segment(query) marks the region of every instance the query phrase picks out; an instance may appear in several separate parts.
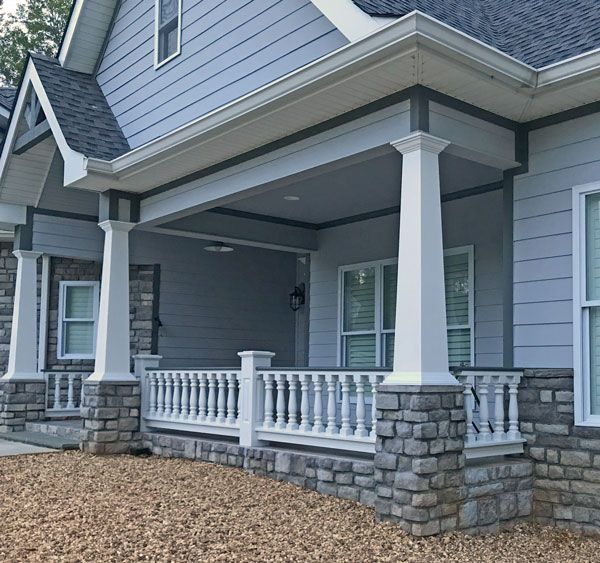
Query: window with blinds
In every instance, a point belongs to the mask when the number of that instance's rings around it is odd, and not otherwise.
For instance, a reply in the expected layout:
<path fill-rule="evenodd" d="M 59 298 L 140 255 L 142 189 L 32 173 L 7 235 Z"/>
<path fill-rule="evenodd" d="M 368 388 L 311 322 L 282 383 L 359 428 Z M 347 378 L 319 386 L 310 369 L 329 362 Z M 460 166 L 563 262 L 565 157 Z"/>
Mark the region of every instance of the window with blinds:
<path fill-rule="evenodd" d="M 398 268 L 396 260 L 387 260 L 372 263 L 341 268 L 341 352 L 343 366 L 352 367 L 392 367 L 394 352 L 394 331 L 396 319 L 396 291 Z M 449 366 L 473 365 L 473 340 L 474 334 L 473 247 L 446 250 L 444 261 L 448 332 Z"/>
<path fill-rule="evenodd" d="M 98 312 L 99 290 L 99 282 L 59 282 L 59 320 L 58 357 L 62 359 L 94 359 L 96 329 Z"/>
<path fill-rule="evenodd" d="M 180 53 L 181 45 L 181 0 L 156 0 L 155 31 L 155 66 L 160 66 Z"/>

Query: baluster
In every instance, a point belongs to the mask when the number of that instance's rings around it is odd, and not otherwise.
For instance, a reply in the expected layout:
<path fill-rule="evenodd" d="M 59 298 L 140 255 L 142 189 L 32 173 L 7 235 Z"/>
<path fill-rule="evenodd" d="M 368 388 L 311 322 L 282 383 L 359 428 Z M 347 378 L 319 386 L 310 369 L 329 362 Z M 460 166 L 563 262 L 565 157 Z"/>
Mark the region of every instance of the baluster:
<path fill-rule="evenodd" d="M 190 414 L 190 373 L 182 373 L 181 376 L 182 383 L 181 400 L 181 419 L 188 419 Z"/>
<path fill-rule="evenodd" d="M 62 374 L 56 373 L 54 375 L 54 398 L 53 409 L 61 409 L 61 382 Z"/>
<path fill-rule="evenodd" d="M 321 375 L 314 375 L 312 376 L 314 391 L 314 415 L 313 432 L 318 433 L 324 432 L 325 428 L 323 424 L 323 405 L 322 401 L 323 381 Z"/>
<path fill-rule="evenodd" d="M 273 374 L 266 373 L 264 376 L 265 400 L 264 405 L 264 417 L 263 426 L 266 428 L 272 428 L 274 425 L 274 421 L 273 417 L 274 413 L 273 393 L 274 385 L 274 378 Z"/>
<path fill-rule="evenodd" d="M 157 376 L 155 372 L 151 372 L 146 375 L 149 377 L 150 388 L 149 407 L 149 416 L 155 416 L 157 412 Z"/>
<path fill-rule="evenodd" d="M 276 422 L 275 427 L 278 429 L 286 429 L 285 397 L 285 384 L 286 382 L 284 374 L 278 374 L 276 377 L 277 390 L 276 413 Z"/>
<path fill-rule="evenodd" d="M 217 421 L 220 423 L 226 423 L 226 390 L 227 386 L 225 376 L 225 374 L 221 373 L 218 376 L 218 389 L 217 412 Z"/>
<path fill-rule="evenodd" d="M 355 437 L 365 437 L 369 435 L 365 425 L 366 414 L 365 403 L 365 392 L 364 394 L 365 386 L 363 376 L 359 375 L 354 378 L 356 389 L 357 400 L 356 405 L 356 429 L 354 433 Z"/>
<path fill-rule="evenodd" d="M 239 420 L 241 411 L 242 393 L 242 389 L 241 382 L 240 378 L 241 376 L 240 372 L 237 372 L 236 375 L 237 400 L 237 407 L 236 420 Z"/>
<path fill-rule="evenodd" d="M 217 383 L 216 374 L 212 373 L 213 374 L 208 374 L 208 409 L 207 418 L 209 422 L 214 422 L 216 419 L 216 407 L 217 403 L 216 390 Z"/>
<path fill-rule="evenodd" d="M 288 419 L 287 430 L 293 431 L 298 429 L 297 416 L 297 399 L 298 375 L 291 375 L 288 377 L 289 389 L 288 412 Z"/>
<path fill-rule="evenodd" d="M 328 395 L 327 414 L 327 426 L 326 430 L 327 434 L 336 434 L 340 431 L 337 426 L 336 413 L 336 383 L 337 376 L 333 375 L 327 375 L 327 391 Z"/>
<path fill-rule="evenodd" d="M 465 380 L 463 393 L 464 397 L 464 404 L 466 419 L 466 430 L 465 443 L 470 444 L 475 443 L 476 437 L 473 425 L 473 421 L 474 399 L 472 391 L 473 385 L 473 378 L 469 376 Z"/>
<path fill-rule="evenodd" d="M 341 376 L 342 409 L 341 407 L 341 424 L 340 435 L 345 436 L 353 436 L 353 430 L 351 426 L 350 390 L 350 376 Z"/>
<path fill-rule="evenodd" d="M 494 426 L 493 440 L 497 442 L 505 440 L 505 428 L 504 423 L 505 423 L 504 400 L 504 383 L 501 377 L 498 375 L 495 384 Z"/>
<path fill-rule="evenodd" d="M 194 372 L 189 374 L 190 380 L 190 394 L 189 417 L 192 420 L 198 420 L 198 374 Z"/>
<path fill-rule="evenodd" d="M 371 378 L 371 384 L 372 400 L 371 411 L 370 432 L 369 437 L 375 439 L 377 435 L 376 428 L 376 398 L 379 384 L 375 378 Z"/>
<path fill-rule="evenodd" d="M 310 422 L 309 384 L 312 376 L 305 374 L 301 376 L 301 404 L 300 408 L 301 416 L 301 423 L 299 429 L 304 432 L 310 432 L 312 428 Z"/>
<path fill-rule="evenodd" d="M 172 418 L 179 418 L 181 411 L 181 373 L 175 373 L 172 375 L 173 383 L 173 397 Z"/>
<path fill-rule="evenodd" d="M 207 395 L 207 374 L 203 373 L 204 374 L 199 374 L 199 399 L 198 420 L 205 421 L 207 417 L 207 408 L 208 404 Z"/>
<path fill-rule="evenodd" d="M 227 422 L 230 424 L 235 424 L 237 419 L 236 414 L 236 408 L 237 404 L 236 397 L 236 373 L 228 373 L 227 376 L 228 387 L 227 406 Z"/>
<path fill-rule="evenodd" d="M 75 374 L 68 374 L 67 379 L 67 402 L 66 409 L 75 409 L 74 398 L 74 380 Z"/>
<path fill-rule="evenodd" d="M 512 440 L 516 440 L 521 438 L 521 434 L 519 430 L 519 420 L 518 397 L 518 386 L 520 382 L 520 376 L 511 376 L 511 379 L 509 383 L 509 406 L 508 410 L 509 422 L 509 427 L 507 435 L 507 439 Z"/>
<path fill-rule="evenodd" d="M 166 417 L 171 417 L 173 410 L 173 374 L 168 372 L 165 375 L 165 409 L 164 413 Z"/>
<path fill-rule="evenodd" d="M 488 386 L 489 382 L 487 376 L 486 378 L 482 378 L 477 390 L 480 400 L 480 431 L 478 441 L 489 441 L 491 437 L 491 434 L 489 426 L 489 411 Z"/>
<path fill-rule="evenodd" d="M 165 376 L 162 372 L 157 375 L 158 382 L 157 380 L 158 387 L 157 392 L 157 413 L 156 411 L 157 416 L 163 416 L 165 412 Z"/>

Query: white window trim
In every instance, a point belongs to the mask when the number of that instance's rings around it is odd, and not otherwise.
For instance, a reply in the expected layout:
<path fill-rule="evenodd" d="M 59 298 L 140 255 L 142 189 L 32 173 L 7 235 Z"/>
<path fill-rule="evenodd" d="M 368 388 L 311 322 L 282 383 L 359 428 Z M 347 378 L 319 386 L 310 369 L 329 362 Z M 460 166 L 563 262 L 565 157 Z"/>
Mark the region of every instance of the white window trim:
<path fill-rule="evenodd" d="M 57 359 L 95 359 L 97 326 L 98 324 L 99 298 L 99 294 L 100 282 L 96 281 L 59 281 L 58 326 L 57 353 Z M 63 353 L 63 337 L 64 309 L 66 288 L 72 286 L 91 286 L 94 288 L 93 299 L 93 307 L 94 327 L 93 350 L 91 354 L 67 354 Z"/>
<path fill-rule="evenodd" d="M 155 0 L 154 31 L 154 66 L 155 70 L 166 64 L 181 54 L 182 19 L 182 0 L 178 0 L 178 13 L 177 42 L 177 48 L 175 52 L 163 60 L 159 62 L 159 33 L 160 11 L 160 0 Z"/>
<path fill-rule="evenodd" d="M 600 193 L 600 183 L 597 182 L 574 187 L 572 196 L 573 220 L 573 342 L 574 392 L 574 413 L 575 425 L 584 426 L 600 427 L 600 415 L 591 415 L 590 396 L 591 392 L 589 360 L 590 356 L 589 343 L 589 326 L 588 319 L 590 306 L 600 306 L 600 301 L 587 301 L 586 296 L 587 273 L 586 244 L 586 224 L 585 201 L 586 196 L 596 193 Z"/>
<path fill-rule="evenodd" d="M 395 332 L 394 330 L 383 330 L 381 307 L 375 307 L 375 329 L 371 331 L 356 332 L 348 333 L 343 330 L 344 278 L 344 272 L 375 267 L 376 272 L 375 287 L 375 303 L 381 303 L 381 297 L 383 289 L 383 278 L 381 274 L 384 266 L 398 263 L 397 258 L 381 260 L 338 266 L 338 292 L 337 347 L 337 366 L 343 366 L 345 361 L 344 356 L 344 336 L 351 335 L 369 334 L 382 335 Z M 470 329 L 471 366 L 475 366 L 475 297 L 474 280 L 474 245 L 469 245 L 444 249 L 444 256 L 463 254 L 468 254 L 469 309 L 468 313 L 469 321 L 467 325 L 453 325 L 446 328 L 451 329 Z M 382 352 L 383 340 L 380 335 L 376 340 L 376 357 L 378 365 L 383 363 L 383 356 Z"/>

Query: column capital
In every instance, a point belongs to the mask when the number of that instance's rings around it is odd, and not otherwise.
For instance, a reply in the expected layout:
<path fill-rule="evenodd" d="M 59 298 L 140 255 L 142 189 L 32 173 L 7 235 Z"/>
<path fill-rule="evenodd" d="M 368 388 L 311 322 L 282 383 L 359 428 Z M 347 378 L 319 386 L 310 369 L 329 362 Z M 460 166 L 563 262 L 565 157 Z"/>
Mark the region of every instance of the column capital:
<path fill-rule="evenodd" d="M 24 259 L 37 260 L 43 253 L 41 252 L 25 250 L 14 250 L 13 255 L 19 259 Z"/>
<path fill-rule="evenodd" d="M 128 232 L 133 229 L 137 225 L 134 223 L 112 220 L 106 220 L 99 223 L 98 224 L 99 227 L 106 232 L 115 231 Z"/>
<path fill-rule="evenodd" d="M 272 352 L 266 351 L 243 351 L 237 353 L 240 358 L 252 357 L 257 358 L 273 358 L 276 354 Z"/>
<path fill-rule="evenodd" d="M 436 154 L 441 153 L 450 143 L 450 142 L 421 131 L 417 131 L 404 138 L 390 143 L 394 148 L 404 155 L 415 151 L 420 150 Z"/>

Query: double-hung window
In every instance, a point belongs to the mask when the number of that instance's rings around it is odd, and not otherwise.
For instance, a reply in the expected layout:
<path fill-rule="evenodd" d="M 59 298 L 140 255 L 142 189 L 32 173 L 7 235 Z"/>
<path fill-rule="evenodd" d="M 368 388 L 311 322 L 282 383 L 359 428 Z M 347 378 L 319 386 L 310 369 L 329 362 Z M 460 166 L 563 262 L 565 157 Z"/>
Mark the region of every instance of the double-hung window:
<path fill-rule="evenodd" d="M 398 271 L 397 260 L 390 260 L 340 267 L 340 358 L 342 365 L 349 367 L 392 367 L 394 352 L 394 333 L 396 318 L 396 291 Z M 444 257 L 449 357 L 449 366 L 474 365 L 474 334 L 473 247 L 462 247 L 447 250 Z"/>
<path fill-rule="evenodd" d="M 155 17 L 155 67 L 160 66 L 179 54 L 181 49 L 181 4 L 182 0 L 156 0 Z"/>
<path fill-rule="evenodd" d="M 98 314 L 99 298 L 99 282 L 92 282 L 64 281 L 59 284 L 58 359 L 93 359 L 95 355 L 95 344 Z"/>
<path fill-rule="evenodd" d="M 575 423 L 600 427 L 600 183 L 575 188 L 573 201 L 574 265 L 574 319 Z"/>

